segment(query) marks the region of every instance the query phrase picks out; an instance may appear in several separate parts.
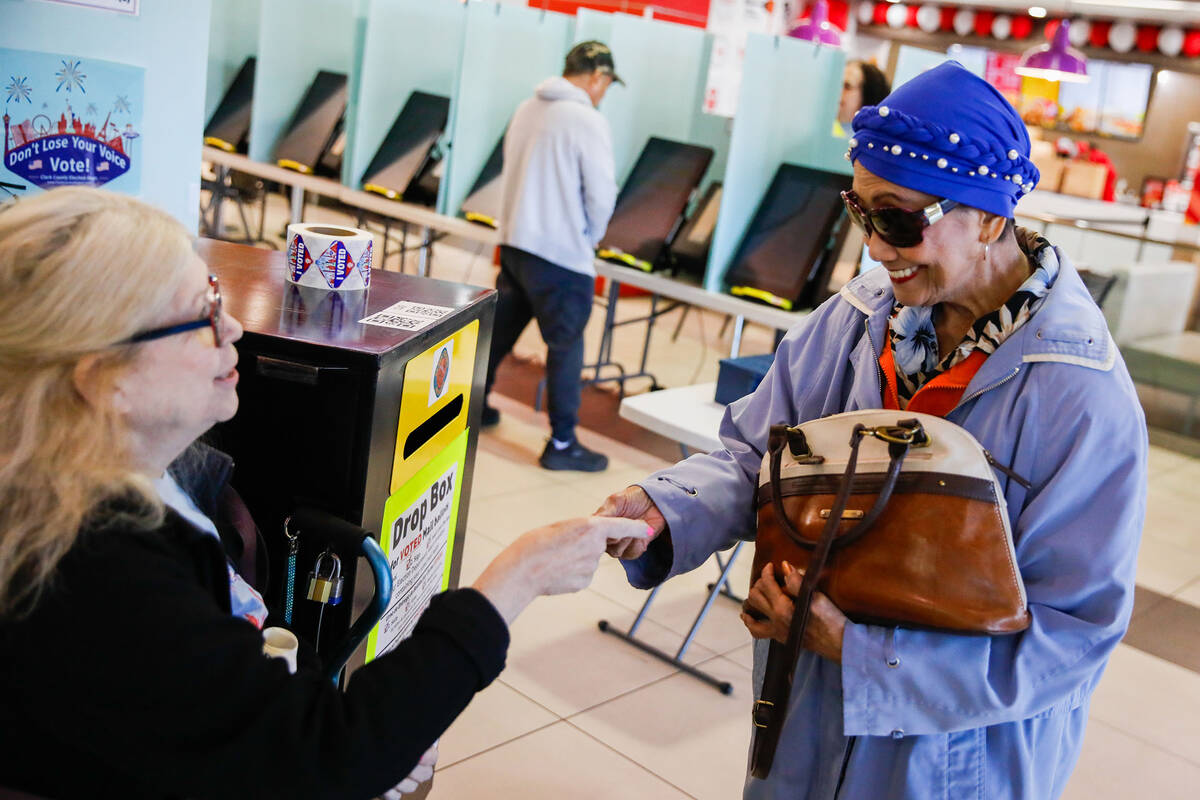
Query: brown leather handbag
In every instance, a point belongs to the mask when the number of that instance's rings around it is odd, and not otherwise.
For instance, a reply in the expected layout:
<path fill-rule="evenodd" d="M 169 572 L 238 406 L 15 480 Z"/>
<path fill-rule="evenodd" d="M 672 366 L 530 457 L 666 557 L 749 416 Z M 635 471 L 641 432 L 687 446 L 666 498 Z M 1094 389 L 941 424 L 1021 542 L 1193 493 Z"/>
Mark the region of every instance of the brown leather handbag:
<path fill-rule="evenodd" d="M 783 579 L 782 560 L 805 572 L 785 645 L 771 641 L 762 695 L 755 703 L 751 772 L 760 779 L 768 775 L 784 721 L 793 673 L 808 620 L 813 592 L 820 589 L 854 622 L 998 635 L 1022 631 L 1030 624 L 1024 587 L 1018 570 L 1004 497 L 994 471 L 1000 470 L 1027 487 L 1028 483 L 993 459 L 968 431 L 938 416 L 890 410 L 841 413 L 793 427 L 773 425 L 761 471 L 757 502 L 759 514 L 752 579 L 757 581 L 766 563 L 774 563 L 776 576 Z"/>

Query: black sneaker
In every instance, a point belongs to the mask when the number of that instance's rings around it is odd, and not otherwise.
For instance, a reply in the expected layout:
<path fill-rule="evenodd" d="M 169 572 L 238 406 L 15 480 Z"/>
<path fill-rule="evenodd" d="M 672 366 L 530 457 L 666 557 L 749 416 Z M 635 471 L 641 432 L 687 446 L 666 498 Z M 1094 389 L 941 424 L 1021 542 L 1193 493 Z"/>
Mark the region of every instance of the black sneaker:
<path fill-rule="evenodd" d="M 605 470 L 609 461 L 605 455 L 587 449 L 577 440 L 573 440 L 569 446 L 563 449 L 556 449 L 552 440 L 547 442 L 546 446 L 539 460 L 542 467 L 549 470 L 570 470 L 588 472 L 597 472 Z"/>
<path fill-rule="evenodd" d="M 501 415 L 499 411 L 489 405 L 485 402 L 484 406 L 481 413 L 481 428 L 489 428 L 499 424 Z"/>

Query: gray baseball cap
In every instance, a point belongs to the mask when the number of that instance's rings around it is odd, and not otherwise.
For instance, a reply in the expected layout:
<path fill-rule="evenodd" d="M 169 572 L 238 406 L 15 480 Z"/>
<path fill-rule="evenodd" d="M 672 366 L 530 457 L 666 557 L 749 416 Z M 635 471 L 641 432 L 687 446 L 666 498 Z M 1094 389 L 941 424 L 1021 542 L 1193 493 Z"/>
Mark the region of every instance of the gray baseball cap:
<path fill-rule="evenodd" d="M 572 48 L 565 58 L 564 74 L 568 75 L 588 73 L 597 71 L 610 75 L 615 83 L 624 85 L 624 82 L 616 73 L 611 49 L 602 42 L 592 40 L 579 43 Z"/>

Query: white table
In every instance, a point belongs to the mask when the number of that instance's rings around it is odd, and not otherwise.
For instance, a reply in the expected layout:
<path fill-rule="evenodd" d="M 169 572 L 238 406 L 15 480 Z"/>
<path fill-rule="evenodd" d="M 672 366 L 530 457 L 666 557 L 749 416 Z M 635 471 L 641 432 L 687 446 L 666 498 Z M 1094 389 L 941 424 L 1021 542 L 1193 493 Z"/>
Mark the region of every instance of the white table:
<path fill-rule="evenodd" d="M 620 416 L 648 429 L 679 442 L 686 458 L 688 448 L 708 452 L 721 448 L 718 432 L 726 407 L 714 401 L 715 382 L 655 391 L 622 399 L 619 411 Z M 741 605 L 743 599 L 730 593 L 726 582 L 744 543 L 739 541 L 726 561 L 718 553 L 714 555 L 721 573 L 716 582 L 708 586 L 709 591 L 702 607 L 677 652 L 673 655 L 644 643 L 635 636 L 660 587 L 653 589 L 628 631 L 615 630 L 606 620 L 600 620 L 599 629 L 619 637 L 650 655 L 660 659 L 705 682 L 725 694 L 732 694 L 732 685 L 704 671 L 684 663 L 682 659 L 717 597 L 722 594 Z"/>
<path fill-rule="evenodd" d="M 689 449 L 701 452 L 709 452 L 722 448 L 717 432 L 727 407 L 713 400 L 716 384 L 712 382 L 672 389 L 648 392 L 624 398 L 619 407 L 619 416 L 640 426 L 678 442 L 684 450 L 683 455 L 687 457 Z"/>

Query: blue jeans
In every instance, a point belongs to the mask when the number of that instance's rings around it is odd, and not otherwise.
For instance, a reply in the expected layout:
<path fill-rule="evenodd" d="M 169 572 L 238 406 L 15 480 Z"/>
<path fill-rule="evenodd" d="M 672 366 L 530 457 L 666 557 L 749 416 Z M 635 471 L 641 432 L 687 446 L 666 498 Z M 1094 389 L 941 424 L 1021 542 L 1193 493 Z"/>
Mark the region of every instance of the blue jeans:
<path fill-rule="evenodd" d="M 507 246 L 500 246 L 501 269 L 496 285 L 499 294 L 486 381 L 486 390 L 490 394 L 498 365 L 509 353 L 531 319 L 536 319 L 542 337 L 548 348 L 546 369 L 548 394 L 548 409 L 553 437 L 561 442 L 573 440 L 581 398 L 580 376 L 583 364 L 583 335 L 593 304 L 594 278 L 563 268 L 530 253 Z"/>

